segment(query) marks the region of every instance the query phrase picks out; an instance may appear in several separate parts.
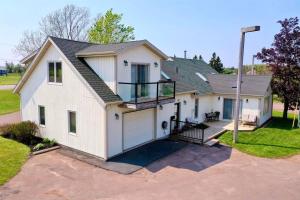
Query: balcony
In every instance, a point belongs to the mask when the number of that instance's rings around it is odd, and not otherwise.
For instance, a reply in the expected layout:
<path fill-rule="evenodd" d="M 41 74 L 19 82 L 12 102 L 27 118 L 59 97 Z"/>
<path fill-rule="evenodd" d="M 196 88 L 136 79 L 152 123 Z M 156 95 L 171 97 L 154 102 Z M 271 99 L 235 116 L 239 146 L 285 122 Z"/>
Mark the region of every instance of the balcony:
<path fill-rule="evenodd" d="M 143 109 L 156 107 L 157 105 L 161 105 L 174 102 L 175 100 L 175 81 L 158 81 L 160 82 L 139 83 L 135 83 L 119 82 L 118 91 L 119 96 L 123 99 L 124 102 L 123 105 L 128 108 L 137 109 Z"/>

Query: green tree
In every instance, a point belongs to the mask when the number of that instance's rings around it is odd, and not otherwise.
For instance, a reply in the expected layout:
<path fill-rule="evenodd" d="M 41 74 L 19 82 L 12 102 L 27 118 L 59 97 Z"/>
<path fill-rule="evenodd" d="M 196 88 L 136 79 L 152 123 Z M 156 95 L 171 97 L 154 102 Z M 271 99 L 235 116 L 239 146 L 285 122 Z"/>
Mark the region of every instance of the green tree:
<path fill-rule="evenodd" d="M 199 55 L 199 60 L 203 60 L 203 59 L 202 55 Z"/>
<path fill-rule="evenodd" d="M 224 70 L 223 63 L 221 61 L 220 57 L 216 55 L 215 51 L 212 55 L 212 57 L 209 62 L 209 65 L 217 71 L 217 72 L 222 73 Z"/>
<path fill-rule="evenodd" d="M 105 15 L 98 17 L 98 18 L 92 27 L 89 29 L 88 34 L 88 38 L 90 42 L 94 42 L 103 44 L 114 43 L 123 42 L 136 39 L 135 38 L 134 33 L 134 28 L 131 26 L 127 26 L 121 23 L 122 18 L 122 14 L 113 13 L 112 9 L 109 9 L 105 14 Z"/>
<path fill-rule="evenodd" d="M 198 58 L 196 54 L 193 58 L 195 60 L 199 59 Z"/>

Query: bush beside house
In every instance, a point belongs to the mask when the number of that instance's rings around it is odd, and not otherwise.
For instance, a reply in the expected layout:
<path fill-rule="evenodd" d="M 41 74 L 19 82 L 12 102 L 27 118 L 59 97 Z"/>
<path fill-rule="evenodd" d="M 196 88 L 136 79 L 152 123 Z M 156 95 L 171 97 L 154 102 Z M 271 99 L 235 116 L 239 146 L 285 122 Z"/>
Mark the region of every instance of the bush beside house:
<path fill-rule="evenodd" d="M 34 122 L 29 121 L 26 121 L 15 124 L 11 124 L 5 125 L 0 128 L 0 131 L 3 137 L 15 140 L 26 145 L 30 147 L 32 151 L 37 151 L 42 149 L 49 148 L 56 145 L 56 141 L 45 138 L 43 139 L 37 136 L 39 128 L 38 127 Z"/>

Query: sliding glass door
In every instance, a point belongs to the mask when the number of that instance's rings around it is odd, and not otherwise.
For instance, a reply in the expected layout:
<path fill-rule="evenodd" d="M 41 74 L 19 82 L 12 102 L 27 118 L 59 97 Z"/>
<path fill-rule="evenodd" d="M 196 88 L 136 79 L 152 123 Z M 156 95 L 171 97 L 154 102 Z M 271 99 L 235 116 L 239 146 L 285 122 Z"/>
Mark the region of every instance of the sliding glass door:
<path fill-rule="evenodd" d="M 148 83 L 149 81 L 149 67 L 148 65 L 136 64 L 132 64 L 131 67 L 131 82 L 134 83 L 138 83 L 137 88 L 137 92 L 135 92 L 135 85 L 132 86 L 131 91 L 131 97 L 134 98 L 147 97 L 149 92 L 149 85 L 144 83 Z"/>
<path fill-rule="evenodd" d="M 230 99 L 224 98 L 223 111 L 223 119 L 230 120 L 232 120 L 235 113 L 235 108 L 236 100 L 234 99 Z M 239 114 L 240 118 L 242 116 L 243 102 L 244 101 L 240 100 L 240 105 Z"/>

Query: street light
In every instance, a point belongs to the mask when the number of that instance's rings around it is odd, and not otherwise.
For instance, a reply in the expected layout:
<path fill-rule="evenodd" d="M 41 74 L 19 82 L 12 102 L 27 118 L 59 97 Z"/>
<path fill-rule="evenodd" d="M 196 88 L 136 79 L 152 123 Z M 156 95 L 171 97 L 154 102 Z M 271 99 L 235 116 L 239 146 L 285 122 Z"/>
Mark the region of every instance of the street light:
<path fill-rule="evenodd" d="M 238 126 L 239 118 L 240 100 L 241 86 L 242 74 L 243 58 L 244 52 L 245 34 L 245 33 L 250 32 L 260 31 L 260 26 L 252 26 L 250 27 L 241 28 L 240 48 L 239 55 L 239 62 L 238 71 L 237 84 L 236 99 L 235 110 L 234 129 L 233 139 L 233 143 L 236 143 L 238 140 Z"/>

